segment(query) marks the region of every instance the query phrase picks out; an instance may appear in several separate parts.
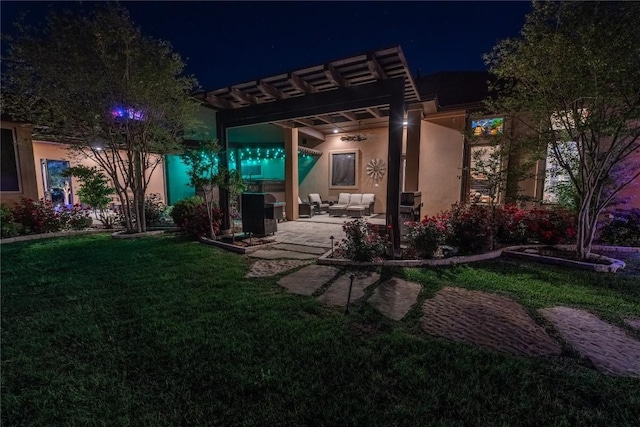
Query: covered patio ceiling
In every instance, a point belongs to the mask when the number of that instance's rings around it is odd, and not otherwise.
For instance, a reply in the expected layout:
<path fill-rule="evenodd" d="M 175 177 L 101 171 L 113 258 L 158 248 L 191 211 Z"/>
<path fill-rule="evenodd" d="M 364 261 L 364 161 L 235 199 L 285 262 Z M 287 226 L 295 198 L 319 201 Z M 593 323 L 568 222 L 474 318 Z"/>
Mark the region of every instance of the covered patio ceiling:
<path fill-rule="evenodd" d="M 317 65 L 220 89 L 200 93 L 196 95 L 198 99 L 218 110 L 231 110 L 249 106 L 268 103 L 302 96 L 308 94 L 330 91 L 400 77 L 404 79 L 404 99 L 407 104 L 421 102 L 418 91 L 400 46 L 396 46 Z M 384 126 L 388 123 L 389 105 L 381 105 L 357 109 L 341 110 L 325 114 L 299 117 L 294 119 L 269 122 L 283 128 L 295 128 L 309 136 L 322 140 L 326 134 L 356 132 L 360 130 Z"/>

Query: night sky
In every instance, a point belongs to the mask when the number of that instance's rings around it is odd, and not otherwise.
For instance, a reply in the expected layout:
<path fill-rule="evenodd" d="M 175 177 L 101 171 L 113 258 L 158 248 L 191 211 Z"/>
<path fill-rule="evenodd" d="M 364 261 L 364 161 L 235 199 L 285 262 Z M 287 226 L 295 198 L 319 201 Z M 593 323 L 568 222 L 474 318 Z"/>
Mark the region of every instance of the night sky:
<path fill-rule="evenodd" d="M 413 75 L 419 70 L 422 75 L 441 71 L 485 69 L 482 58 L 500 39 L 517 35 L 531 6 L 529 2 L 364 2 L 161 2 L 157 1 L 139 2 L 120 2 L 129 9 L 135 23 L 141 27 L 144 34 L 170 41 L 187 64 L 187 72 L 195 75 L 203 89 L 211 90 L 382 48 L 401 45 Z M 13 22 L 20 11 L 29 10 L 30 22 L 41 22 L 46 15 L 49 2 L 10 2 L 2 0 L 0 4 L 2 19 L 1 32 L 11 32 Z M 72 3 L 57 2 L 53 7 L 76 6 Z M 85 8 L 91 6 L 91 2 L 85 2 Z"/>

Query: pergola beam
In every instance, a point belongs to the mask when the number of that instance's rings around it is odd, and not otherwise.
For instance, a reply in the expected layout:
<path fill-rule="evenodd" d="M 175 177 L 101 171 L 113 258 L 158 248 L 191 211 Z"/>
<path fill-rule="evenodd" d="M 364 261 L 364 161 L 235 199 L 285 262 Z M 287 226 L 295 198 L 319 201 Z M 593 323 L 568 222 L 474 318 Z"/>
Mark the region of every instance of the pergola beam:
<path fill-rule="evenodd" d="M 264 81 L 260 80 L 257 85 L 258 89 L 266 95 L 266 96 L 270 96 L 276 99 L 281 100 L 289 98 L 287 94 L 278 89 L 274 86 Z"/>
<path fill-rule="evenodd" d="M 303 125 L 304 126 L 309 127 L 313 127 L 314 125 L 313 121 L 309 119 L 299 118 L 295 118 L 294 121 Z"/>
<path fill-rule="evenodd" d="M 330 64 L 325 64 L 324 71 L 325 75 L 329 81 L 340 88 L 349 87 L 350 85 L 348 81 Z"/>
<path fill-rule="evenodd" d="M 297 75 L 290 72 L 288 79 L 292 86 L 293 86 L 302 92 L 307 93 L 316 93 L 317 89 L 306 81 Z"/>
<path fill-rule="evenodd" d="M 357 121 L 358 119 L 355 113 L 348 111 L 344 111 L 337 114 L 339 114 L 351 121 Z"/>
<path fill-rule="evenodd" d="M 365 109 L 368 112 L 373 116 L 376 118 L 380 118 L 382 117 L 382 113 L 379 108 L 375 107 L 369 107 Z"/>
<path fill-rule="evenodd" d="M 373 54 L 369 54 L 367 58 L 367 65 L 369 70 L 376 80 L 385 79 L 388 77 Z"/>
<path fill-rule="evenodd" d="M 232 109 L 237 108 L 237 105 L 234 103 L 223 99 L 215 95 L 211 94 L 207 94 L 206 96 L 206 100 L 212 105 L 219 108 L 226 109 Z"/>
<path fill-rule="evenodd" d="M 230 91 L 231 94 L 234 98 L 240 102 L 244 102 L 250 104 L 255 104 L 259 103 L 259 101 L 256 97 L 252 95 L 235 88 L 232 87 Z"/>
<path fill-rule="evenodd" d="M 325 141 L 325 136 L 323 133 L 311 128 L 305 127 L 301 127 L 303 128 L 298 128 L 299 133 L 305 134 L 313 138 L 317 139 L 321 141 Z"/>

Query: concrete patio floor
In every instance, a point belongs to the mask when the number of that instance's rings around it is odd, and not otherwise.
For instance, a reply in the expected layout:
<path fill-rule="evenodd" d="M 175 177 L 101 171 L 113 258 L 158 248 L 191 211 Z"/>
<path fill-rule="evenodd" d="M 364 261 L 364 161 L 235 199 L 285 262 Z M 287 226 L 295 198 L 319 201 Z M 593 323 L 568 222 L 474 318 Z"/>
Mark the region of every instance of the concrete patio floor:
<path fill-rule="evenodd" d="M 356 218 L 342 217 L 331 217 L 327 214 L 321 215 L 316 215 L 311 218 L 300 218 L 294 221 L 285 221 L 277 224 L 277 231 L 274 236 L 277 242 L 282 243 L 294 244 L 324 248 L 328 250 L 332 247 L 330 237 L 333 236 L 336 244 L 346 237 L 342 228 L 343 224 L 354 220 Z M 385 226 L 385 221 L 384 214 L 378 214 L 371 217 L 366 217 L 367 222 L 378 225 Z"/>

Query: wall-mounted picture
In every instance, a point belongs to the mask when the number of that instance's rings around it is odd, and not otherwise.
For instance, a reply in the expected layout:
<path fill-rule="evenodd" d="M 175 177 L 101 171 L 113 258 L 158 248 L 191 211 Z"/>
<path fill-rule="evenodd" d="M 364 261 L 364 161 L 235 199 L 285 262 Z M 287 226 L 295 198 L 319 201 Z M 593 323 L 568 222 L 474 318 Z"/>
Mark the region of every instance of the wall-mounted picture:
<path fill-rule="evenodd" d="M 499 135 L 503 134 L 504 124 L 504 118 L 489 118 L 487 119 L 472 120 L 472 124 L 473 134 L 476 136 L 492 136 Z"/>

